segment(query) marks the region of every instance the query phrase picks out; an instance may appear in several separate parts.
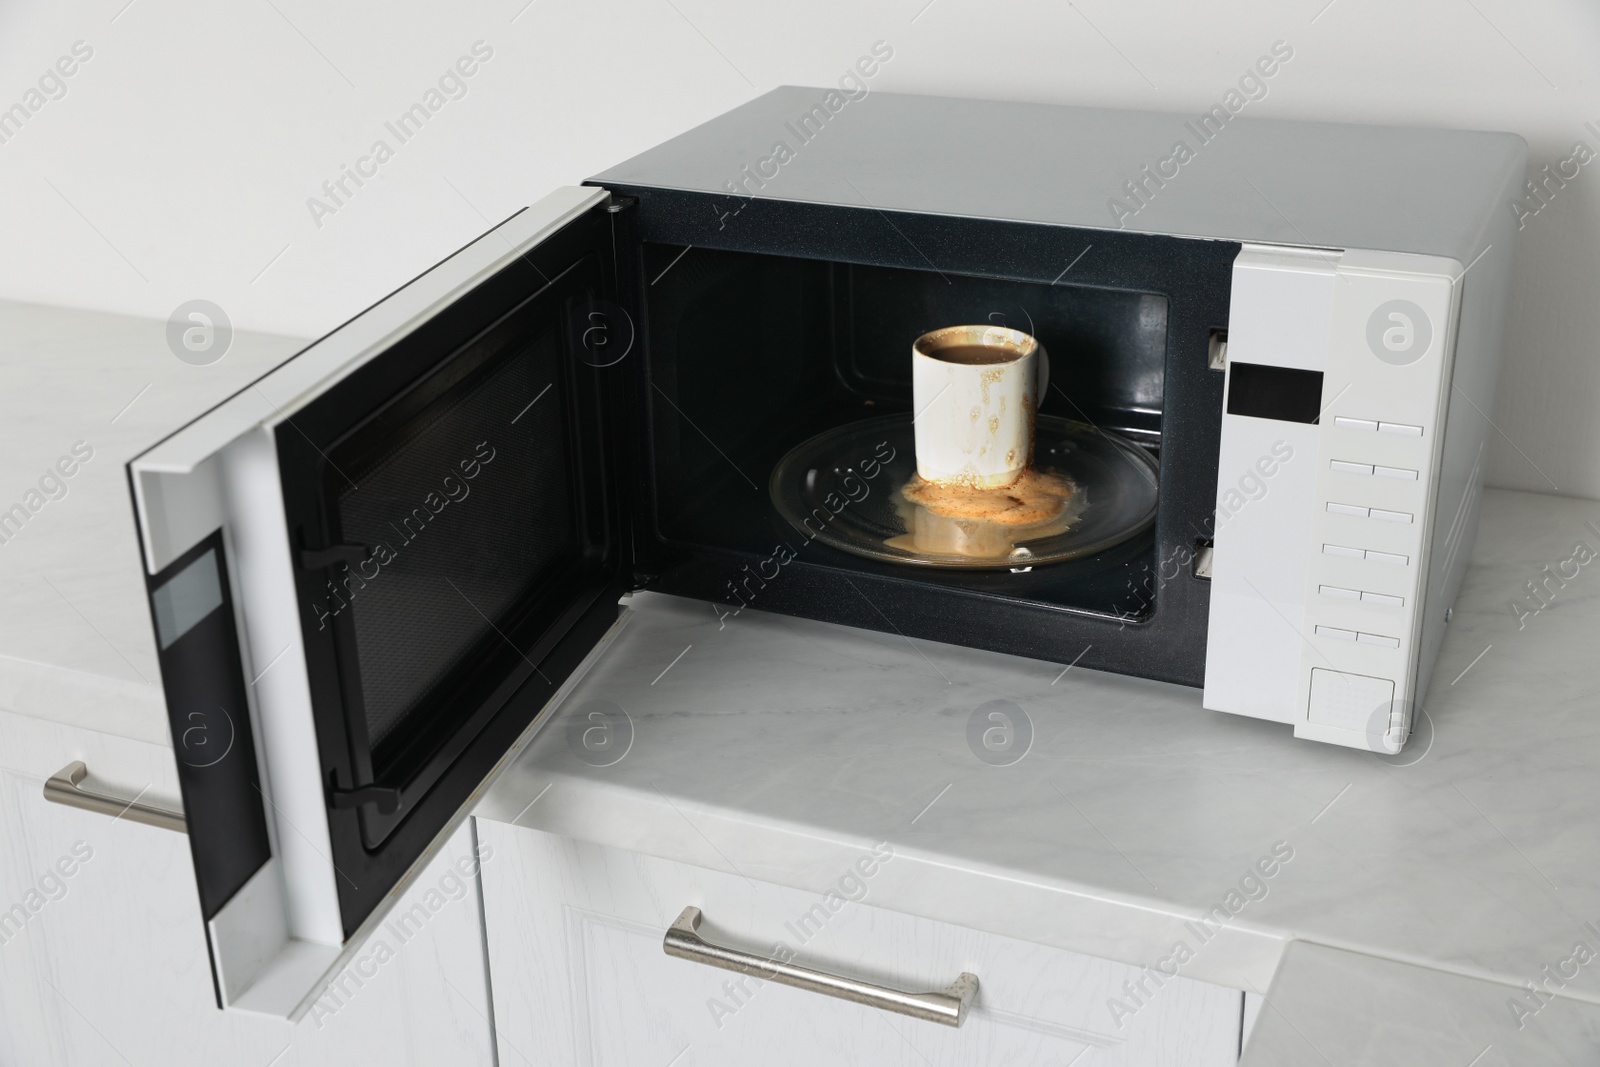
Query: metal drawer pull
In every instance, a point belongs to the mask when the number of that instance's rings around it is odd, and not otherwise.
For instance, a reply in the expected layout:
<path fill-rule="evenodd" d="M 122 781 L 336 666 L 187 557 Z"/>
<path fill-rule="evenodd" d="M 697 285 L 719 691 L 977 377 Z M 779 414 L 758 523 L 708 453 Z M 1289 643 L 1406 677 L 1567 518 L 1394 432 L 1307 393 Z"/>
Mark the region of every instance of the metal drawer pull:
<path fill-rule="evenodd" d="M 737 972 L 928 1021 L 959 1028 L 977 991 L 979 983 L 977 976 L 964 972 L 944 990 L 924 993 L 910 993 L 777 961 L 760 955 L 711 944 L 700 936 L 697 929 L 702 917 L 701 909 L 687 906 L 665 934 L 663 948 L 668 955 Z"/>
<path fill-rule="evenodd" d="M 188 832 L 185 814 L 133 801 L 128 801 L 83 789 L 80 784 L 87 774 L 87 767 L 83 761 L 74 761 L 46 781 L 43 790 L 44 797 L 47 801 L 181 833 Z"/>

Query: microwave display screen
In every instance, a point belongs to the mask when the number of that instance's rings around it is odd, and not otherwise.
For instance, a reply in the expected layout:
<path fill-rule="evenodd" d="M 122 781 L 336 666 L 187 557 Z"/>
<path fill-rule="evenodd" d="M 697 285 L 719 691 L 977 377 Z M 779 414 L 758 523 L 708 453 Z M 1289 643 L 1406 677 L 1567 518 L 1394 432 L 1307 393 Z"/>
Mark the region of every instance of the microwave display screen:
<path fill-rule="evenodd" d="M 202 557 L 190 564 L 151 594 L 160 650 L 164 651 L 223 603 L 218 567 L 214 551 L 207 551 Z"/>
<path fill-rule="evenodd" d="M 1236 362 L 1231 364 L 1227 404 L 1228 414 L 1309 424 L 1317 424 L 1322 405 L 1323 373 L 1318 371 Z"/>

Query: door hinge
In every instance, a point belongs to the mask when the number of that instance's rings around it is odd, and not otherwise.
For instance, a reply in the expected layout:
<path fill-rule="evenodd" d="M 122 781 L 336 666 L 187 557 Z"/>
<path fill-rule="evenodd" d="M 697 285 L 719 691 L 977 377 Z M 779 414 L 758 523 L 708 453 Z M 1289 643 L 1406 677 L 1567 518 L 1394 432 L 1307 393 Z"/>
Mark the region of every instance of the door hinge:
<path fill-rule="evenodd" d="M 366 804 L 375 804 L 379 813 L 387 815 L 397 812 L 401 803 L 401 792 L 398 788 L 373 784 L 355 789 L 347 789 L 333 788 L 330 792 L 330 805 L 336 809 L 347 809 L 360 807 Z"/>

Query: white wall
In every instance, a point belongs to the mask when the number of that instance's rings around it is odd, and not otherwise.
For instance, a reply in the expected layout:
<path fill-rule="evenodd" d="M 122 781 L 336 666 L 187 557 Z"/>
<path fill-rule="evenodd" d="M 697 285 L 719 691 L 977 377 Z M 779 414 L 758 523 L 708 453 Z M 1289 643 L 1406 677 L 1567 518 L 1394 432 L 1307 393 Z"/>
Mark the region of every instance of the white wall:
<path fill-rule="evenodd" d="M 227 6 L 175 0 L 116 0 L 68 5 L 12 0 L 0 8 L 0 109 L 17 101 L 55 59 L 82 39 L 94 54 L 0 151 L 0 297 L 166 316 L 181 302 L 202 296 L 224 306 L 236 326 L 311 336 L 327 329 L 554 185 L 575 182 L 779 83 L 827 84 L 880 37 L 896 49 L 873 89 L 1160 109 L 1209 107 L 1274 40 L 1289 40 L 1296 54 L 1251 114 L 1512 130 L 1527 138 L 1534 168 L 1566 158 L 1578 138 L 1599 152 L 1600 70 L 1600 7 L 1587 0 L 1334 0 L 1233 0 L 1227 3 L 977 0 L 752 4 L 735 0 L 499 0 L 493 3 L 317 3 L 312 0 L 244 0 Z M 1587 167 L 1521 232 L 1507 366 L 1493 420 L 1503 432 L 1490 476 L 1497 484 L 1600 498 L 1600 368 L 1591 339 L 1600 333 L 1600 166 Z M 315 223 L 306 203 L 480 39 L 494 54 L 443 109 L 335 214 Z"/>

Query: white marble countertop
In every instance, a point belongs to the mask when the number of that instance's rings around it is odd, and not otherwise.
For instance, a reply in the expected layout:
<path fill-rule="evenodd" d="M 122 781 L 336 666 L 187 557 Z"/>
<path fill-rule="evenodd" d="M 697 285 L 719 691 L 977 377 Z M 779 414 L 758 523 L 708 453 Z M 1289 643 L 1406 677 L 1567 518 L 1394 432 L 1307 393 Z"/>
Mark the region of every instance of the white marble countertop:
<path fill-rule="evenodd" d="M 1131 963 L 1155 965 L 1182 939 L 1195 948 L 1184 975 L 1269 995 L 1261 1038 L 1246 1055 L 1250 1065 L 1321 1062 L 1282 1035 L 1309 1032 L 1295 1012 L 1366 1032 L 1374 1022 L 1311 975 L 1330 958 L 1412 974 L 1434 1017 L 1448 1020 L 1460 989 L 1477 990 L 1472 1030 L 1438 1037 L 1437 1063 L 1488 1065 L 1563 1062 L 1553 1050 L 1592 1040 L 1600 989 L 1600 958 L 1551 991 L 1560 995 L 1519 1029 L 1505 999 L 1571 957 L 1579 941 L 1600 953 L 1600 848 L 1592 826 L 1600 800 L 1600 721 L 1595 668 L 1600 627 L 1600 503 L 1491 490 L 1474 558 L 1426 703 L 1428 724 L 1398 758 L 1294 740 L 1286 726 L 1203 711 L 1196 690 L 748 611 L 721 624 L 707 604 L 638 593 L 630 623 L 553 719 L 494 785 L 478 815 L 818 892 L 861 847 L 888 838 L 898 860 L 873 887 L 875 905 Z M 1035 732 L 1028 755 L 1009 767 L 986 765 L 968 747 L 967 726 L 974 709 L 997 698 L 1023 707 Z M 598 768 L 578 759 L 567 725 L 602 700 L 623 709 L 632 722 L 632 745 L 615 764 Z M 1518 614 L 1510 603 L 1585 543 L 1593 553 L 1538 614 Z M 1202 945 L 1191 925 L 1233 890 L 1238 911 Z M 1433 1063 L 1368 1049 L 1333 1063 Z M 1275 848 L 1282 857 L 1269 879 L 1251 876 Z M 1309 942 L 1332 956 L 1285 952 L 1293 942 Z"/>
<path fill-rule="evenodd" d="M 28 511 L 26 521 L 0 527 L 0 601 L 6 608 L 0 627 L 0 709 L 170 746 L 125 465 L 129 459 L 293 354 L 304 340 L 238 331 L 222 359 L 202 367 L 183 362 L 168 348 L 165 322 L 82 310 L 0 302 L 0 492 L 0 514 L 19 506 Z M 67 456 L 71 477 L 39 484 Z M 71 451 L 77 442 L 91 457 L 79 464 Z"/>

